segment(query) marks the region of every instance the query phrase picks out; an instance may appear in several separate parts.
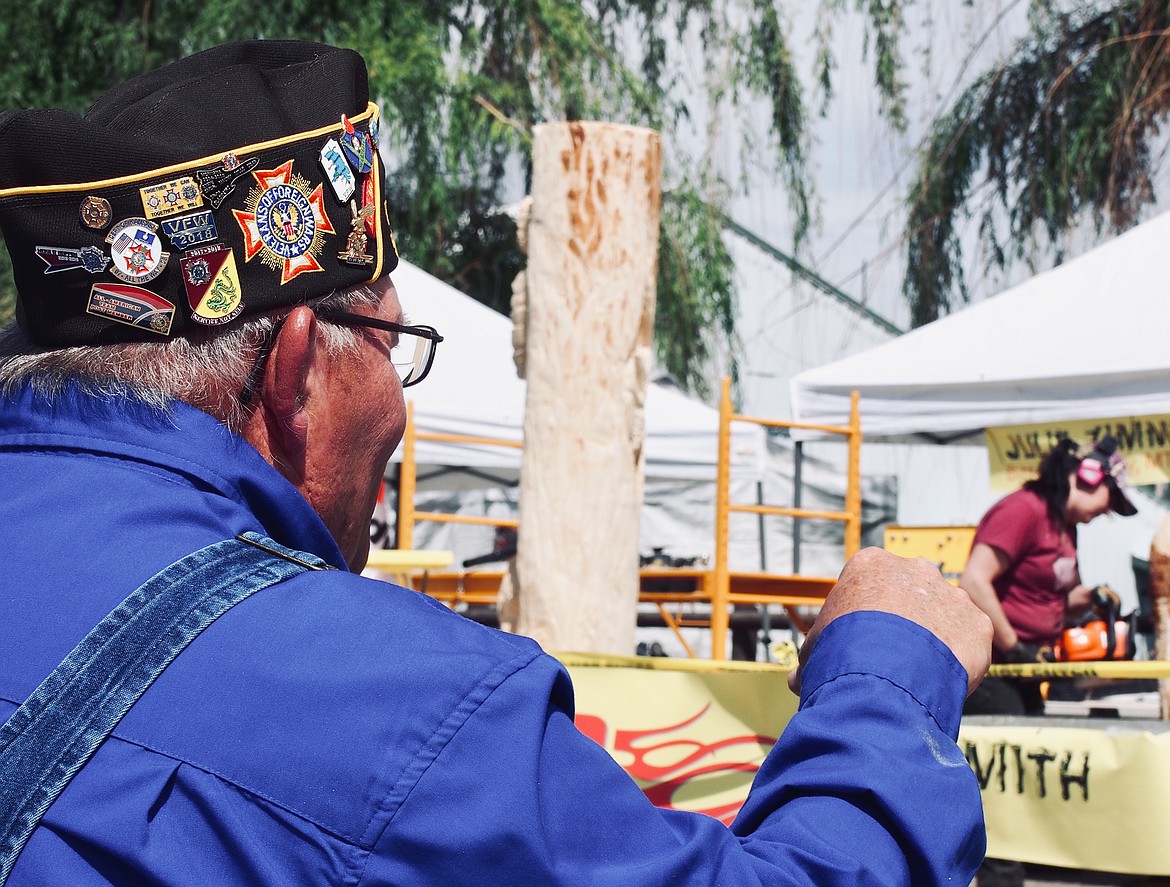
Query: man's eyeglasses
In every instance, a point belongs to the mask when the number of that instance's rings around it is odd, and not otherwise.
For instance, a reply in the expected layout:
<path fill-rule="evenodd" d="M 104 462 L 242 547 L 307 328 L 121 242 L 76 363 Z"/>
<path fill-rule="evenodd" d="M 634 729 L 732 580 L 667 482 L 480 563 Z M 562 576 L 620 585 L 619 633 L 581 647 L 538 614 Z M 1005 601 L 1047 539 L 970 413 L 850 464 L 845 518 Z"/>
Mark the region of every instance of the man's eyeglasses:
<path fill-rule="evenodd" d="M 437 345 L 443 338 L 432 326 L 409 326 L 321 305 L 309 305 L 320 320 L 341 325 L 368 328 L 393 333 L 390 358 L 398 373 L 404 388 L 421 382 L 428 374 L 432 366 Z M 256 362 L 241 392 L 240 400 L 241 406 L 247 406 L 255 395 L 262 375 L 276 338 L 287 318 L 287 314 L 278 319 L 270 329 L 257 355 Z"/>
<path fill-rule="evenodd" d="M 319 319 L 340 325 L 363 327 L 394 333 L 390 355 L 391 363 L 397 368 L 403 388 L 422 382 L 431 369 L 437 345 L 444 338 L 431 326 L 410 326 L 323 306 L 314 309 Z"/>

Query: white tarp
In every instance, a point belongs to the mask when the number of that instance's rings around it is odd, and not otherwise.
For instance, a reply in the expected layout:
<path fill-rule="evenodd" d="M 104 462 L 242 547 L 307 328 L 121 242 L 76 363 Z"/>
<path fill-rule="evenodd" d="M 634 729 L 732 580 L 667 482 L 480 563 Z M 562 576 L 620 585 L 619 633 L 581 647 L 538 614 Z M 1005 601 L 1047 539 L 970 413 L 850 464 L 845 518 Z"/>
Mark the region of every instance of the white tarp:
<path fill-rule="evenodd" d="M 789 383 L 794 421 L 841 425 L 848 421 L 851 391 L 859 390 L 862 431 L 867 440 L 923 440 L 980 443 L 983 428 L 1089 419 L 1170 413 L 1170 277 L 1160 263 L 1170 241 L 1170 216 L 1167 212 L 1066 263 L 970 307 L 873 348 L 794 376 Z"/>
<path fill-rule="evenodd" d="M 511 320 L 408 263 L 403 261 L 391 275 L 409 322 L 432 325 L 443 335 L 432 371 L 422 383 L 406 390 L 418 431 L 522 441 L 525 403 L 525 382 L 517 377 L 513 360 Z M 645 406 L 647 479 L 714 480 L 718 453 L 719 412 L 669 385 L 650 384 Z M 435 466 L 454 466 L 498 474 L 519 470 L 521 454 L 518 449 L 487 445 L 420 441 L 415 446 L 420 476 Z M 735 423 L 732 430 L 732 471 L 736 477 L 762 478 L 766 456 L 765 433 L 760 426 Z M 401 447 L 392 459 L 401 462 Z"/>

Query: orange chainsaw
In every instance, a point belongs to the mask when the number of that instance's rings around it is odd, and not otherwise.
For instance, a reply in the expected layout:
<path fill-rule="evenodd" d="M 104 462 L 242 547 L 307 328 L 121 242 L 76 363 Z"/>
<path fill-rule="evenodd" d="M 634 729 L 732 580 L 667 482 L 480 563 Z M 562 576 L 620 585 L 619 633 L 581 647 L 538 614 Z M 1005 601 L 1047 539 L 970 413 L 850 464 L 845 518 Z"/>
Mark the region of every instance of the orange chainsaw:
<path fill-rule="evenodd" d="M 1120 604 L 1116 593 L 1106 586 L 1097 586 L 1093 591 L 1093 604 L 1072 626 L 1065 629 L 1054 648 L 1056 661 L 1063 662 L 1117 660 L 1133 659 L 1135 654 L 1134 616 L 1119 617 Z"/>

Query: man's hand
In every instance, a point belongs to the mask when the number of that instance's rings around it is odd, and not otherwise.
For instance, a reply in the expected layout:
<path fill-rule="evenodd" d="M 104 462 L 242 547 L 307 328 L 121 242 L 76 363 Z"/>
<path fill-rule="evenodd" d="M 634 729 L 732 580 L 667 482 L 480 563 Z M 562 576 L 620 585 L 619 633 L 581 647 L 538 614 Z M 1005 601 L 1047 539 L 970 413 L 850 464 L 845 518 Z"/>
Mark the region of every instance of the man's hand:
<path fill-rule="evenodd" d="M 842 614 L 863 610 L 888 612 L 908 619 L 927 629 L 951 650 L 968 675 L 968 694 L 978 686 L 990 664 L 992 629 L 990 618 L 973 603 L 966 591 L 947 582 L 934 564 L 924 559 L 900 558 L 878 548 L 866 548 L 848 561 L 821 609 L 800 650 L 799 667 L 789 675 L 789 686 L 799 694 L 801 669 L 823 628 Z"/>

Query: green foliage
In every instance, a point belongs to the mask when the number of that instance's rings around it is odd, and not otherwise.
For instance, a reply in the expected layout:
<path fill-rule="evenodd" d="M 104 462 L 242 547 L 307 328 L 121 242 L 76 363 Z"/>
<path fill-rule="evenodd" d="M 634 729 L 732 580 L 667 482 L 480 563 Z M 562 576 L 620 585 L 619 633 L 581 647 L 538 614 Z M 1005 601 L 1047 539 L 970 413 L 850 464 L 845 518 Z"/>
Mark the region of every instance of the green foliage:
<path fill-rule="evenodd" d="M 658 128 L 667 147 L 665 189 L 673 193 L 663 210 L 657 337 L 660 356 L 671 371 L 695 388 L 712 347 L 733 342 L 735 295 L 730 260 L 721 239 L 722 202 L 729 192 L 707 160 L 693 161 L 681 156 L 682 126 L 758 102 L 769 109 L 760 144 L 746 140 L 744 158 L 770 157 L 787 190 L 798 246 L 812 220 L 802 89 L 790 55 L 778 0 L 712 4 L 704 0 L 597 0 L 587 5 L 561 0 L 460 0 L 269 0 L 23 0 L 0 17 L 0 107 L 59 107 L 80 113 L 110 85 L 184 55 L 229 40 L 258 37 L 314 39 L 354 48 L 368 59 L 372 92 L 383 107 L 390 211 L 402 254 L 489 305 L 507 311 L 512 279 L 523 265 L 512 221 L 501 204 L 520 195 L 530 173 L 530 132 L 539 122 L 568 119 L 600 119 Z M 878 87 L 898 109 L 896 35 L 901 19 L 897 0 L 858 0 L 874 29 Z M 682 83 L 682 72 L 693 72 L 694 38 L 700 40 L 708 85 L 697 91 Z M 0 321 L 11 312 L 11 276 L 0 265 Z"/>
<path fill-rule="evenodd" d="M 874 83 L 884 115 L 897 130 L 902 131 L 906 126 L 906 83 L 903 77 L 905 64 L 901 50 L 900 38 L 905 29 L 904 6 L 899 0 L 855 0 L 855 8 L 862 13 L 867 24 L 865 51 L 873 53 L 875 76 Z M 832 74 L 836 67 L 836 60 L 831 50 L 832 25 L 846 10 L 848 0 L 821 0 L 818 11 L 818 23 L 815 43 L 816 47 L 815 78 L 826 102 L 832 97 Z"/>
<path fill-rule="evenodd" d="M 723 214 L 715 208 L 721 201 L 689 185 L 683 185 L 664 196 L 660 234 L 655 331 L 658 358 L 663 367 L 685 387 L 707 398 L 711 394 L 702 371 L 718 341 L 735 342 L 733 283 L 734 265 L 723 239 Z"/>
<path fill-rule="evenodd" d="M 771 108 L 770 131 L 778 144 L 779 171 L 787 185 L 790 205 L 796 223 L 794 239 L 798 245 L 807 235 L 811 220 L 808 189 L 802 184 L 805 176 L 805 116 L 801 88 L 775 5 L 769 0 L 755 0 L 747 31 L 746 50 L 739 59 L 738 82 L 753 94 L 769 96 Z"/>
<path fill-rule="evenodd" d="M 1152 149 L 1170 109 L 1170 6 L 1160 0 L 1120 0 L 1106 10 L 1081 4 L 1071 12 L 1058 11 L 1055 3 L 1036 1 L 1031 11 L 1032 34 L 1019 44 L 1008 63 L 984 74 L 958 98 L 948 114 L 935 125 L 921 158 L 910 195 L 907 225 L 908 267 L 903 286 L 915 325 L 929 322 L 967 298 L 960 233 L 963 221 L 974 217 L 990 264 L 1002 268 L 1012 260 L 1029 258 L 1039 248 L 1053 248 L 1059 261 L 1063 236 L 1083 221 L 1117 232 L 1135 223 L 1154 196 L 1151 178 Z"/>

